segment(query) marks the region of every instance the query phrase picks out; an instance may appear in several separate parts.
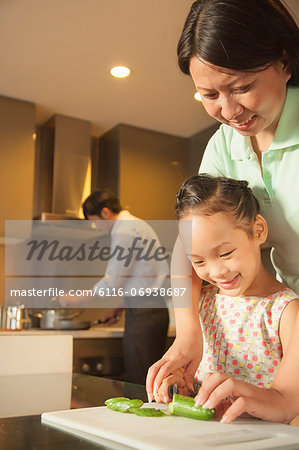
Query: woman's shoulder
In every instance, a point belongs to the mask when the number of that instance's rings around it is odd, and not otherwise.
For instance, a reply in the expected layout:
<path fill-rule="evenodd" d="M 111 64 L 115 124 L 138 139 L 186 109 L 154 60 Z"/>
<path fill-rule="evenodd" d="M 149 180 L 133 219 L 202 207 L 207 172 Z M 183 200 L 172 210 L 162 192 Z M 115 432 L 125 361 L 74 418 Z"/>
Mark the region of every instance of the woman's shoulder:
<path fill-rule="evenodd" d="M 296 105 L 299 109 L 299 105 L 297 101 L 295 100 L 299 99 L 299 86 L 288 86 L 287 91 L 287 98 L 291 98 L 292 100 L 294 99 L 296 103 Z"/>
<path fill-rule="evenodd" d="M 210 139 L 208 143 L 206 148 L 206 152 L 210 152 L 217 153 L 218 157 L 227 159 L 228 156 L 232 156 L 235 150 L 243 151 L 243 149 L 248 147 L 248 139 L 244 136 L 237 132 L 234 128 L 230 126 L 225 124 L 221 124 L 217 131 L 213 135 Z"/>
<path fill-rule="evenodd" d="M 222 123 L 212 136 L 209 141 L 209 145 L 211 143 L 228 142 L 233 138 L 234 132 L 235 130 L 231 127 L 230 126 Z"/>

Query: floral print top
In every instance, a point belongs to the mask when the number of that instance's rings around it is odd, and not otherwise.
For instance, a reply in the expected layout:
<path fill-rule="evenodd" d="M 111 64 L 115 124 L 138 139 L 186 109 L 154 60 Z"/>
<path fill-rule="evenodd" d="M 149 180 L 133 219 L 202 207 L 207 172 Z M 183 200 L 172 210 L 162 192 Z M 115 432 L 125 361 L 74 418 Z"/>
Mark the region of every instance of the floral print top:
<path fill-rule="evenodd" d="M 235 297 L 217 294 L 218 288 L 211 285 L 203 287 L 199 303 L 199 312 L 204 340 L 203 357 L 195 376 L 196 381 L 201 381 L 205 373 L 218 371 L 258 386 L 266 388 L 270 387 L 282 356 L 282 347 L 279 335 L 279 321 L 284 308 L 292 300 L 299 297 L 292 290 L 285 288 L 274 294 L 265 298 L 252 296 L 248 297 L 243 296 Z"/>

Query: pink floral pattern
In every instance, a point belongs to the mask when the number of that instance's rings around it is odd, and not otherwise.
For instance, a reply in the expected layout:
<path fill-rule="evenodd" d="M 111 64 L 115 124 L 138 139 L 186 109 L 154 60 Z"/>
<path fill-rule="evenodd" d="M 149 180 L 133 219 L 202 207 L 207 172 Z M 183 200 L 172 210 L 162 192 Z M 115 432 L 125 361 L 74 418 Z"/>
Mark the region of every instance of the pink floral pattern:
<path fill-rule="evenodd" d="M 279 336 L 279 321 L 284 308 L 290 301 L 298 297 L 292 290 L 285 288 L 278 292 L 265 298 L 259 297 L 233 297 L 217 294 L 218 288 L 210 285 L 203 288 L 199 303 L 199 313 L 202 327 L 204 342 L 203 358 L 195 376 L 198 381 L 202 379 L 205 373 L 218 371 L 222 372 L 264 388 L 270 387 L 282 356 L 282 348 Z"/>

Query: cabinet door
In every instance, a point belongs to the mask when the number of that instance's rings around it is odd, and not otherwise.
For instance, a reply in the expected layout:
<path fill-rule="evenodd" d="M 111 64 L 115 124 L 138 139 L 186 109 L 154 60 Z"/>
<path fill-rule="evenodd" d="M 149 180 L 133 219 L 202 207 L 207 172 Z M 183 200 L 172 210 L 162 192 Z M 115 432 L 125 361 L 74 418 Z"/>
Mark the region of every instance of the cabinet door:
<path fill-rule="evenodd" d="M 0 169 L 1 188 L 0 191 L 0 236 L 4 235 L 5 220 L 32 219 L 33 211 L 34 166 L 35 160 L 35 147 L 34 143 L 35 123 L 35 104 L 0 96 Z"/>
<path fill-rule="evenodd" d="M 35 105 L 31 103 L 0 96 L 0 178 L 1 182 L 0 197 L 0 307 L 4 302 L 4 244 L 5 220 L 32 219 L 33 213 L 34 166 L 35 162 L 35 147 L 34 143 L 35 123 Z"/>

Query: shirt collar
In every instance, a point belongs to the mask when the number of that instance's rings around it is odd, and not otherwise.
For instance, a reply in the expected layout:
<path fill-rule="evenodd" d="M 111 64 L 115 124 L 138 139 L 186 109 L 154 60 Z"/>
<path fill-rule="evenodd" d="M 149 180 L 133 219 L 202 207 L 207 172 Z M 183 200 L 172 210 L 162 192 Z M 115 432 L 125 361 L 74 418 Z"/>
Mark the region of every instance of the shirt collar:
<path fill-rule="evenodd" d="M 112 228 L 111 234 L 115 233 L 115 232 L 120 224 L 122 220 L 131 220 L 135 218 L 130 214 L 131 213 L 127 210 L 121 210 L 116 219 L 114 224 Z"/>
<path fill-rule="evenodd" d="M 233 134 L 231 142 L 231 154 L 232 160 L 249 160 L 254 152 L 251 145 L 250 137 L 246 136 L 243 136 L 239 133 L 233 130 Z"/>
<path fill-rule="evenodd" d="M 299 121 L 299 88 L 289 87 L 287 91 L 287 94 L 284 107 L 280 118 L 274 138 L 269 150 L 275 150 L 294 146 L 299 144 L 299 129 L 298 125 Z"/>
<path fill-rule="evenodd" d="M 273 141 L 268 151 L 271 150 L 283 149 L 289 147 L 299 144 L 299 129 L 298 125 L 299 121 L 299 88 L 290 87 L 288 88 L 284 106 L 277 128 Z M 232 160 L 250 160 L 254 152 L 251 145 L 250 137 L 244 136 L 237 132 L 233 132 L 231 143 L 231 152 Z"/>

